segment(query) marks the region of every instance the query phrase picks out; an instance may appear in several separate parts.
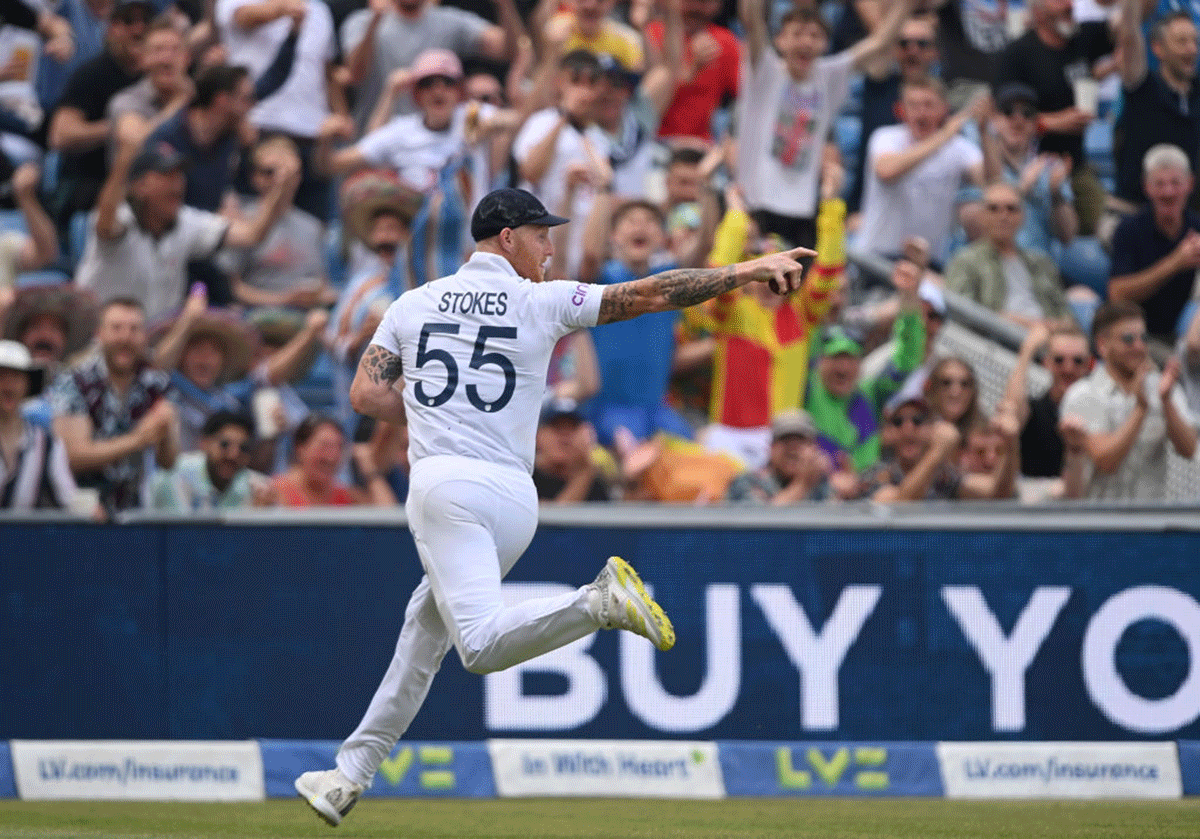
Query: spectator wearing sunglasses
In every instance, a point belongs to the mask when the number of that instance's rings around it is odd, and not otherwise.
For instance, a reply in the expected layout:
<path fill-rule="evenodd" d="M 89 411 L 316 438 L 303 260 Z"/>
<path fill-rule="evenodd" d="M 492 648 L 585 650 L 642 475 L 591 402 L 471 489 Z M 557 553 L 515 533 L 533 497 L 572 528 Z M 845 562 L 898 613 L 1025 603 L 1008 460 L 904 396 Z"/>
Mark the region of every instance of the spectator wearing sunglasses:
<path fill-rule="evenodd" d="M 1079 222 L 1070 181 L 1071 162 L 1059 155 L 1038 150 L 1038 94 L 1024 83 L 1011 83 L 997 90 L 995 112 L 981 138 L 986 174 L 989 183 L 1006 182 L 1017 187 L 1023 204 L 1023 221 L 1016 235 L 1016 244 L 1023 249 L 1040 251 L 1052 257 L 1069 285 L 1084 284 L 1102 298 L 1106 296 L 1110 264 L 1109 256 L 1096 237 L 1078 235 Z"/>
<path fill-rule="evenodd" d="M 983 237 L 957 253 L 947 267 L 945 277 L 948 288 L 1027 328 L 1039 323 L 1061 323 L 1072 318 L 1057 266 L 1045 253 L 1023 248 L 1017 243 L 1017 235 L 1023 223 L 1024 206 L 1017 186 L 1006 183 L 993 183 L 984 191 Z M 1084 287 L 1071 290 L 1081 309 L 1081 317 L 1088 318 L 1100 301 L 1093 291 Z"/>
<path fill-rule="evenodd" d="M 151 483 L 150 506 L 155 510 L 180 513 L 208 513 L 251 506 L 269 506 L 275 504 L 275 495 L 267 476 L 251 471 L 248 467 L 254 436 L 253 420 L 246 414 L 222 410 L 213 413 L 205 420 L 200 450 L 181 455 L 172 469 L 156 473 Z"/>
<path fill-rule="evenodd" d="M 936 40 L 936 22 L 932 17 L 923 14 L 909 17 L 902 25 L 894 54 L 869 63 L 864 68 L 864 80 L 861 98 L 861 128 L 859 153 L 856 158 L 854 174 L 847 200 L 848 211 L 854 215 L 860 209 L 865 182 L 865 147 L 867 140 L 877 128 L 898 123 L 896 107 L 900 100 L 901 85 L 905 80 L 933 75 L 939 58 Z"/>
<path fill-rule="evenodd" d="M 1194 456 L 1197 440 L 1195 421 L 1178 381 L 1180 370 L 1178 359 L 1171 359 L 1161 375 L 1151 362 L 1147 346 L 1148 332 L 1142 309 L 1133 302 L 1109 302 L 1100 308 L 1093 323 L 1093 338 L 1103 364 L 1068 389 L 1062 401 L 1060 429 L 1069 456 L 1064 478 L 1066 496 L 1100 500 L 1157 500 L 1166 498 L 1168 446 L 1184 459 Z"/>
<path fill-rule="evenodd" d="M 955 465 L 964 436 L 953 423 L 937 418 L 920 390 L 907 387 L 890 400 L 885 410 L 882 438 L 885 453 L 882 460 L 862 473 L 861 496 L 885 503 L 904 501 L 1001 498 L 1011 497 L 1014 482 L 1017 444 L 1015 422 L 997 426 L 1004 439 L 1004 452 L 996 461 L 992 471 L 984 474 L 965 474 Z"/>
<path fill-rule="evenodd" d="M 1022 344 L 1006 387 L 1004 402 L 1011 406 L 1021 427 L 1019 472 L 1022 477 L 1022 497 L 1027 500 L 1038 500 L 1050 497 L 1060 497 L 1062 493 L 1061 476 L 1064 465 L 1064 446 L 1059 430 L 1059 408 L 1064 395 L 1071 385 L 1085 376 L 1091 368 L 1092 359 L 1086 335 L 1073 326 L 1060 326 L 1051 329 L 1039 324 L 1029 330 Z M 1038 397 L 1030 397 L 1027 381 L 1028 369 L 1038 354 L 1051 379 L 1050 387 Z"/>

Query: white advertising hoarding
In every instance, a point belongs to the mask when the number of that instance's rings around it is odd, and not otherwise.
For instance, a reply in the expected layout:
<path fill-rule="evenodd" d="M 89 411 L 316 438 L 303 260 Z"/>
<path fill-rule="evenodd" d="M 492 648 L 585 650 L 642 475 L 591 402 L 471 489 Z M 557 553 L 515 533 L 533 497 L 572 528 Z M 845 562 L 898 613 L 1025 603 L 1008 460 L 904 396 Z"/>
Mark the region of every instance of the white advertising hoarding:
<path fill-rule="evenodd" d="M 256 741 L 13 741 L 10 745 L 18 795 L 21 799 L 243 801 L 255 801 L 265 799 L 261 752 Z"/>
<path fill-rule="evenodd" d="M 725 793 L 716 747 L 713 742 L 658 741 L 511 740 L 490 740 L 489 744 L 498 795 L 505 797 L 540 796 L 613 796 L 622 797 L 723 798 Z"/>
<path fill-rule="evenodd" d="M 1099 742 L 943 742 L 936 745 L 946 796 L 950 798 L 1064 798 L 1087 799 L 1112 798 L 1173 799 L 1182 797 L 1181 775 L 1175 743 Z"/>

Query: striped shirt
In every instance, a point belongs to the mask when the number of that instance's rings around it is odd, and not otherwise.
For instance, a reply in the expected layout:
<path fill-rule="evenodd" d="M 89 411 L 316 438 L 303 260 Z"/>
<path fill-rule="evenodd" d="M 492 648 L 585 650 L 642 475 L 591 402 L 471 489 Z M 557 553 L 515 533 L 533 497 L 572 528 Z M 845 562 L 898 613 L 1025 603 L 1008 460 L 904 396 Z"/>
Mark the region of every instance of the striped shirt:
<path fill-rule="evenodd" d="M 0 457 L 0 509 L 25 510 L 69 507 L 76 493 L 76 484 L 69 468 L 65 447 L 60 440 L 45 429 L 26 422 L 17 451 L 14 464 L 8 464 Z"/>

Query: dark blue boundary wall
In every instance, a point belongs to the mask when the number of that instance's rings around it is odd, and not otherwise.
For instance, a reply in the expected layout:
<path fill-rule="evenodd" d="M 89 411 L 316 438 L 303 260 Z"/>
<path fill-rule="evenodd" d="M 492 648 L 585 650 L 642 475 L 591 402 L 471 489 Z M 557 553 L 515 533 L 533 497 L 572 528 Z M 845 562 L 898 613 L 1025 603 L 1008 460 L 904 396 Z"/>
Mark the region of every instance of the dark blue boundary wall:
<path fill-rule="evenodd" d="M 685 698 L 701 689 L 711 668 L 732 667 L 735 699 L 710 721 L 692 709 L 666 727 L 632 711 L 622 684 L 618 633 L 600 633 L 591 645 L 594 712 L 568 729 L 538 728 L 542 716 L 530 711 L 521 730 L 487 727 L 483 679 L 464 672 L 452 651 L 409 735 L 412 739 L 471 740 L 500 736 L 789 740 L 1104 739 L 1200 739 L 1200 724 L 1192 714 L 1167 730 L 1136 730 L 1103 712 L 1084 680 L 1080 649 L 1097 610 L 1115 594 L 1145 586 L 1166 587 L 1193 603 L 1200 595 L 1200 534 L 1189 532 L 1021 532 L 1007 531 L 714 529 L 703 527 L 543 527 L 509 580 L 579 585 L 591 580 L 606 555 L 620 554 L 634 561 L 676 623 L 679 645 L 654 661 L 664 692 Z M 387 664 L 419 569 L 410 535 L 402 527 L 286 524 L 146 523 L 104 527 L 77 522 L 0 522 L 0 738 L 267 738 L 340 739 L 354 728 Z M 991 678 L 943 600 L 944 586 L 974 586 L 1006 635 L 1038 587 L 1066 587 L 1065 600 L 1025 674 L 1019 728 L 994 720 Z M 778 634 L 798 637 L 793 620 L 773 629 L 752 586 L 788 592 L 819 631 L 849 585 L 879 591 L 877 602 L 852 642 L 837 675 L 835 708 L 801 707 L 801 679 Z M 1162 620 L 1140 619 L 1120 635 L 1111 658 L 1130 692 L 1153 702 L 1179 693 L 1200 654 L 1184 637 L 1200 633 L 1200 617 L 1181 630 Z M 519 680 L 523 696 L 565 694 L 575 687 L 562 673 L 528 671 Z M 707 661 L 708 626 L 734 626 L 740 662 Z M 706 597 L 715 584 L 731 595 L 735 613 L 706 623 Z M 806 721 L 837 718 L 833 729 L 806 725 Z"/>

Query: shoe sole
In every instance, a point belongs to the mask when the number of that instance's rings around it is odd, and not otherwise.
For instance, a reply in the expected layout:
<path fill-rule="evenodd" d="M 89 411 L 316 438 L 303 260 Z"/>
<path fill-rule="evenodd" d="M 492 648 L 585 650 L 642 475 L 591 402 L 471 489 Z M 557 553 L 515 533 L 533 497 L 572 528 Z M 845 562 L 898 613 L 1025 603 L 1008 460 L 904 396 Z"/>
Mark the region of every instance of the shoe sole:
<path fill-rule="evenodd" d="M 341 814 L 321 795 L 312 793 L 302 785 L 301 779 L 297 778 L 294 783 L 297 794 L 304 800 L 317 815 L 331 827 L 338 827 L 342 819 Z"/>
<path fill-rule="evenodd" d="M 641 579 L 631 565 L 620 557 L 610 557 L 607 562 L 608 568 L 618 583 L 630 597 L 626 604 L 627 617 L 637 632 L 650 640 L 661 651 L 669 651 L 675 645 L 675 633 L 672 623 L 658 603 L 652 599 L 647 592 Z M 637 603 L 644 608 L 639 609 Z"/>

